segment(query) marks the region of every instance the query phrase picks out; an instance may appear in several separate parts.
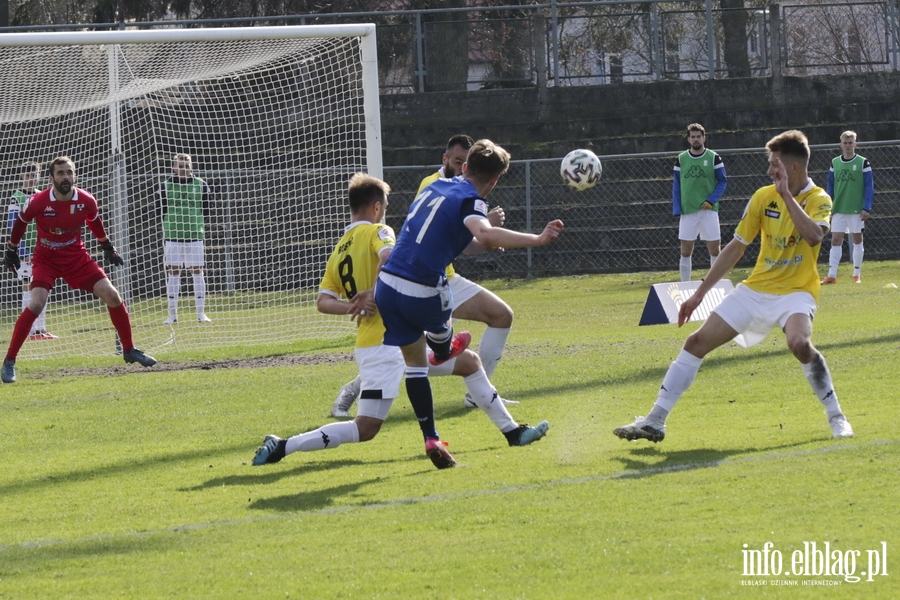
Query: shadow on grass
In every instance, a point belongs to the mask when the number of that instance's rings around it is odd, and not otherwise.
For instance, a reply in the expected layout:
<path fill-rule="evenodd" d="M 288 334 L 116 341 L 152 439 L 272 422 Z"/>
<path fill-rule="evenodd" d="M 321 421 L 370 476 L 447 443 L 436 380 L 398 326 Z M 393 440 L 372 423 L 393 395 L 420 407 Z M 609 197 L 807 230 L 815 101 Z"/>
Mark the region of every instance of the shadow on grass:
<path fill-rule="evenodd" d="M 512 388 L 500 390 L 501 396 L 518 400 L 557 395 L 575 391 L 598 390 L 606 387 L 626 384 L 645 383 L 660 384 L 668 369 L 668 365 L 656 367 L 642 368 L 619 377 L 611 378 L 598 377 L 573 383 L 562 382 L 558 385 L 546 386 L 517 392 Z M 796 360 L 786 346 L 780 349 L 752 349 L 733 356 L 716 356 L 714 351 L 704 359 L 699 376 L 702 377 L 705 372 L 724 366 L 763 360 L 773 357 L 783 356 L 785 360 Z M 814 344 L 823 354 L 830 350 L 836 350 L 848 348 L 857 348 L 862 345 L 894 344 L 900 342 L 900 332 L 876 337 L 847 339 L 837 342 Z M 801 376 L 798 364 L 798 378 Z M 602 355 L 597 359 L 602 362 Z M 780 335 L 773 331 L 772 335 Z M 657 387 L 653 387 L 654 395 Z"/>
<path fill-rule="evenodd" d="M 635 477 L 642 477 L 666 474 L 672 472 L 715 467 L 727 459 L 735 456 L 758 455 L 801 447 L 807 447 L 811 444 L 824 441 L 820 438 L 812 438 L 807 441 L 802 441 L 765 447 L 738 448 L 725 450 L 721 449 L 700 448 L 678 451 L 661 451 L 655 445 L 629 449 L 627 455 L 613 457 L 613 460 L 623 463 L 625 470 L 620 476 Z"/>
<path fill-rule="evenodd" d="M 286 512 L 303 511 L 314 511 L 334 507 L 334 499 L 340 497 L 354 493 L 364 486 L 379 482 L 382 478 L 374 478 L 350 484 L 346 484 L 325 489 L 298 493 L 257 500 L 249 505 L 249 509 Z M 358 504 L 346 507 L 350 509 L 359 508 Z"/>

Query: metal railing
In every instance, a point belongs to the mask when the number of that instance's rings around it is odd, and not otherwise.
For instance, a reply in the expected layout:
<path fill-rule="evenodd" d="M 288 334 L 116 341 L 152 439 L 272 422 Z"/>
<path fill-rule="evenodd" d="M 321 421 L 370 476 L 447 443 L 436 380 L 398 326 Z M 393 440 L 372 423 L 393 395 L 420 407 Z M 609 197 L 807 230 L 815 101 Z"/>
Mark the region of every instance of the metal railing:
<path fill-rule="evenodd" d="M 49 30 L 319 24 L 374 22 L 378 27 L 378 56 L 381 93 L 471 90 L 486 87 L 585 85 L 670 79 L 827 74 L 869 71 L 894 71 L 900 68 L 900 4 L 899 0 L 827 2 L 808 0 L 783 6 L 774 3 L 762 8 L 722 9 L 712 0 L 606 0 L 577 2 L 555 2 L 516 6 L 476 7 L 417 10 L 381 10 L 353 13 L 310 14 L 179 21 L 130 22 L 117 24 L 72 24 L 3 28 L 0 32 Z"/>
<path fill-rule="evenodd" d="M 678 217 L 673 217 L 671 196 L 673 169 L 677 152 L 602 156 L 603 177 L 596 187 L 576 193 L 561 182 L 558 159 L 515 161 L 488 198 L 491 205 L 503 206 L 507 216 L 506 227 L 517 230 L 539 232 L 549 220 L 561 218 L 567 227 L 559 240 L 548 247 L 533 250 L 519 249 L 461 257 L 454 263 L 458 271 L 470 278 L 553 276 L 586 273 L 627 272 L 653 270 L 677 270 L 679 258 Z M 900 259 L 900 140 L 860 143 L 857 151 L 868 158 L 873 167 L 876 193 L 872 215 L 866 224 L 866 260 Z M 716 150 L 723 158 L 729 182 L 719 210 L 723 246 L 729 241 L 748 201 L 757 188 L 771 184 L 765 149 Z M 392 187 L 389 223 L 398 231 L 422 178 L 434 172 L 437 166 L 385 167 L 385 178 Z M 813 146 L 809 174 L 815 183 L 825 188 L 832 159 L 841 153 L 837 144 Z M 709 268 L 706 244 L 696 243 L 693 262 L 696 269 Z M 759 250 L 758 238 L 747 250 L 739 266 L 753 266 Z M 821 262 L 827 262 L 831 236 L 826 236 L 821 249 Z M 844 260 L 849 260 L 849 252 L 844 251 Z"/>

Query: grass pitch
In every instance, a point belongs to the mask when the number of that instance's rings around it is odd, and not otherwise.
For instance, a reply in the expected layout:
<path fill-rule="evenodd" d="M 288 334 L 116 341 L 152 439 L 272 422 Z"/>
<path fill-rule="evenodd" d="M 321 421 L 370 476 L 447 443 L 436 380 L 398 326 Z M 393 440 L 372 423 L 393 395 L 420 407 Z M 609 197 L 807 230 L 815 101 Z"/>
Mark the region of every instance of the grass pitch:
<path fill-rule="evenodd" d="M 900 266 L 866 263 L 863 283 L 823 287 L 813 339 L 831 368 L 838 396 L 857 433 L 852 440 L 832 440 L 823 412 L 778 331 L 752 350 L 729 345 L 711 354 L 669 420 L 664 443 L 619 441 L 610 431 L 649 410 L 666 369 L 695 325 L 637 327 L 650 284 L 678 279 L 672 272 L 487 283 L 517 312 L 508 350 L 493 379 L 502 395 L 522 402 L 510 410 L 520 422 L 551 421 L 549 436 L 529 447 L 513 449 L 480 412 L 463 408 L 464 385 L 457 377 L 433 380 L 439 430 L 460 466 L 437 472 L 425 456 L 418 427 L 405 397 L 398 399 L 380 435 L 372 442 L 289 456 L 276 466 L 250 467 L 255 448 L 267 432 L 287 436 L 322 425 L 339 386 L 356 373 L 347 344 L 301 342 L 262 350 L 271 360 L 164 371 L 113 368 L 113 359 L 91 359 L 73 372 L 73 361 L 20 362 L 19 383 L 3 386 L 0 404 L 0 598 L 86 597 L 549 598 L 899 597 L 897 480 L 900 469 L 897 399 L 900 288 Z M 174 356 L 192 368 L 229 356 L 229 352 Z M 829 576 L 809 562 L 828 543 Z M 305 363 L 280 366 L 279 359 L 295 352 Z"/>

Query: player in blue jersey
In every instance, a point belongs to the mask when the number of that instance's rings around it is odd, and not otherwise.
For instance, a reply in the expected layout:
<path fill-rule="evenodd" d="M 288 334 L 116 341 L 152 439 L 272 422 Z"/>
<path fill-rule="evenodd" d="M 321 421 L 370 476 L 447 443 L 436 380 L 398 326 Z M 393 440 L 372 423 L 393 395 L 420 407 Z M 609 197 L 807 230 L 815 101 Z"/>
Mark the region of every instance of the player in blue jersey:
<path fill-rule="evenodd" d="M 451 324 L 452 297 L 445 270 L 454 258 L 465 249 L 468 253 L 505 247 L 534 247 L 547 245 L 558 237 L 563 228 L 562 220 L 549 222 L 540 235 L 522 233 L 492 226 L 488 219 L 486 198 L 509 167 L 509 153 L 489 140 L 479 140 L 470 148 L 462 175 L 452 179 L 439 179 L 422 191 L 413 202 L 394 249 L 379 276 L 374 297 L 386 328 L 384 345 L 401 347 L 406 367 L 406 390 L 426 441 L 426 452 L 438 468 L 452 467 L 456 462 L 444 448 L 435 428 L 432 393 L 428 376 L 428 363 L 439 364 L 465 348 L 453 334 Z M 474 400 L 505 433 L 514 433 L 518 428 L 482 370 L 465 379 Z M 549 427 L 545 421 L 521 434 L 518 446 L 539 439 Z M 433 349 L 434 355 L 429 359 L 426 347 Z"/>

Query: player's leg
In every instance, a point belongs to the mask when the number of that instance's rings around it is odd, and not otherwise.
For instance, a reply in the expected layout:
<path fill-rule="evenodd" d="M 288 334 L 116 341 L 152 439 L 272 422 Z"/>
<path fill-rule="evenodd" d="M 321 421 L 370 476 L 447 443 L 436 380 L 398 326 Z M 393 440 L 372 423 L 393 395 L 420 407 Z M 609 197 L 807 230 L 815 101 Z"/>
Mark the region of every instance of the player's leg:
<path fill-rule="evenodd" d="M 699 221 L 699 213 L 695 213 L 688 215 L 681 215 L 679 222 L 680 258 L 679 269 L 681 281 L 690 281 L 692 268 L 692 255 L 694 248 L 694 244 L 700 232 Z"/>
<path fill-rule="evenodd" d="M 455 307 L 452 314 L 454 318 L 485 323 L 487 326 L 479 344 L 478 353 L 485 371 L 490 379 L 502 355 L 509 336 L 514 317 L 512 309 L 498 296 L 482 287 L 456 274 L 450 281 Z"/>
<path fill-rule="evenodd" d="M 433 397 L 428 375 L 428 354 L 424 331 L 428 331 L 439 339 L 452 334 L 449 325 L 451 301 L 448 289 L 438 294 L 425 297 L 409 295 L 414 293 L 427 294 L 433 292 L 431 288 L 405 281 L 382 272 L 376 284 L 376 302 L 385 326 L 384 345 L 400 347 L 405 363 L 406 391 L 424 438 L 426 453 L 438 469 L 454 467 L 456 462 L 441 442 L 435 426 Z"/>
<path fill-rule="evenodd" d="M 699 213 L 701 221 L 701 229 L 700 236 L 702 240 L 706 241 L 708 251 L 710 258 L 710 268 L 713 267 L 721 249 L 721 237 L 719 220 L 717 211 L 711 210 L 701 210 Z"/>
<path fill-rule="evenodd" d="M 654 442 L 662 441 L 665 436 L 665 426 L 667 418 L 677 402 L 693 382 L 705 356 L 713 350 L 733 339 L 739 332 L 718 314 L 713 312 L 700 329 L 689 336 L 677 357 L 670 365 L 664 377 L 656 402 L 646 417 L 638 417 L 633 423 L 614 429 L 614 434 L 620 438 L 629 440 L 644 439 Z"/>
<path fill-rule="evenodd" d="M 864 255 L 863 232 L 864 222 L 859 219 L 859 215 L 855 215 L 855 219 L 856 231 L 851 232 L 851 237 L 853 245 L 852 251 L 853 271 L 853 282 L 857 283 L 861 283 L 861 268 Z"/>
<path fill-rule="evenodd" d="M 100 269 L 102 277 L 91 285 L 90 278 L 84 285 L 81 289 L 89 289 L 106 304 L 111 319 L 122 347 L 124 361 L 128 363 L 138 363 L 146 367 L 152 366 L 157 363 L 156 359 L 139 350 L 134 346 L 129 312 L 125 303 L 118 291 Z"/>
<path fill-rule="evenodd" d="M 477 407 L 481 408 L 505 437 L 510 446 L 524 446 L 538 440 L 544 436 L 549 428 L 549 423 L 545 420 L 533 427 L 516 422 L 502 401 L 484 370 L 479 356 L 470 350 L 467 350 L 452 360 L 453 364 L 452 374 L 462 377 L 468 391 L 468 395 Z M 430 374 L 434 375 L 440 367 L 432 367 Z"/>
<path fill-rule="evenodd" d="M 211 320 L 205 313 L 205 308 L 206 286 L 204 274 L 204 245 L 203 241 L 195 241 L 187 244 L 188 250 L 188 256 L 186 257 L 185 266 L 191 268 L 194 292 L 196 313 L 198 321 L 202 323 L 211 322 Z"/>
<path fill-rule="evenodd" d="M 829 266 L 828 275 L 822 280 L 821 284 L 831 284 L 836 283 L 836 280 L 839 264 L 842 257 L 842 248 L 845 234 L 844 225 L 844 215 L 833 214 L 831 246 L 829 254 Z"/>
<path fill-rule="evenodd" d="M 0 379 L 4 383 L 12 383 L 16 382 L 15 365 L 17 355 L 32 330 L 34 322 L 45 307 L 49 294 L 49 290 L 52 284 L 41 283 L 32 287 L 32 292 L 29 303 L 17 319 L 13 330 L 7 352 L 0 370 Z"/>
<path fill-rule="evenodd" d="M 331 417 L 340 418 L 349 417 L 349 411 L 359 395 L 361 391 L 361 378 L 358 374 L 357 377 L 343 385 L 340 389 L 338 394 L 330 409 L 329 414 Z"/>
<path fill-rule="evenodd" d="M 785 323 L 784 330 L 788 347 L 801 364 L 805 375 L 814 393 L 824 407 L 834 437 L 853 437 L 853 431 L 841 408 L 834 388 L 830 371 L 823 356 L 813 345 L 811 341 L 812 329 L 812 320 L 807 312 L 798 312 L 791 315 Z"/>
<path fill-rule="evenodd" d="M 180 292 L 181 270 L 184 260 L 181 250 L 181 243 L 167 240 L 164 243 L 164 260 L 166 267 L 166 288 L 168 308 L 168 315 L 163 324 L 170 325 L 177 322 L 178 299 Z"/>

